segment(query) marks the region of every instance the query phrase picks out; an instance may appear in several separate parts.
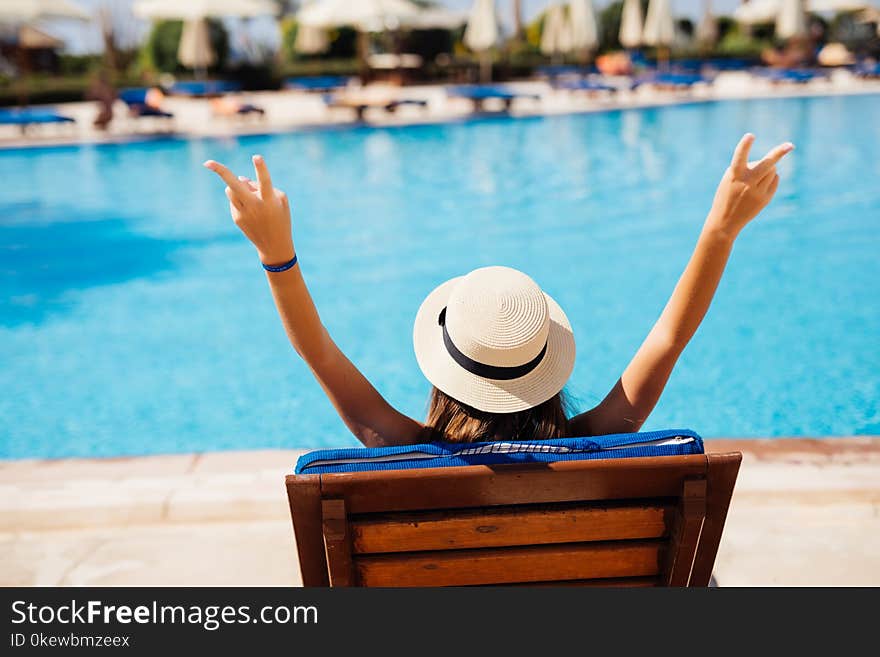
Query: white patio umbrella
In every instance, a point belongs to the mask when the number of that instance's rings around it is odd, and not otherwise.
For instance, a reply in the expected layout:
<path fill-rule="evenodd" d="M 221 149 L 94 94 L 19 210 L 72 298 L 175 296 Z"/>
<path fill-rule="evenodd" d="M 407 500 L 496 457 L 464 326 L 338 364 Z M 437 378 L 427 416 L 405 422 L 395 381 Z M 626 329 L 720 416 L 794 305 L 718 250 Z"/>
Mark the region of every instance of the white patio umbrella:
<path fill-rule="evenodd" d="M 0 0 L 0 22 L 17 22 L 24 23 L 42 19 L 55 18 L 63 18 L 87 21 L 92 18 L 90 14 L 77 4 L 68 0 Z"/>
<path fill-rule="evenodd" d="M 644 44 L 659 47 L 669 47 L 675 41 L 675 26 L 672 14 L 670 0 L 650 0 L 646 16 L 642 40 Z"/>
<path fill-rule="evenodd" d="M 749 2 L 738 7 L 734 12 L 734 17 L 738 22 L 746 25 L 767 24 L 775 22 L 779 16 L 782 9 L 782 0 L 750 0 Z M 850 11 L 857 11 L 870 6 L 869 0 L 806 0 L 805 7 L 806 11 L 814 13 L 826 13 Z"/>
<path fill-rule="evenodd" d="M 323 52 L 327 50 L 329 46 L 329 39 L 326 30 L 322 28 L 309 25 L 304 25 L 300 24 L 297 28 L 296 38 L 294 44 L 294 48 L 297 52 L 305 54 L 315 54 Z"/>
<path fill-rule="evenodd" d="M 317 0 L 306 5 L 297 13 L 296 17 L 299 24 L 326 29 L 346 25 L 354 26 L 362 31 L 380 31 L 397 29 L 405 25 L 407 21 L 414 20 L 423 12 L 422 8 L 408 0 Z"/>
<path fill-rule="evenodd" d="M 780 0 L 750 0 L 750 1 L 737 7 L 733 14 L 737 22 L 746 25 L 753 25 L 765 23 L 772 23 L 776 18 L 779 12 L 780 4 Z"/>
<path fill-rule="evenodd" d="M 133 6 L 134 14 L 141 18 L 157 20 L 184 20 L 184 26 L 178 50 L 178 59 L 181 64 L 195 70 L 200 77 L 204 75 L 205 70 L 216 62 L 216 56 L 210 42 L 210 34 L 206 18 L 212 17 L 252 17 L 275 14 L 276 6 L 268 0 L 138 0 Z"/>
<path fill-rule="evenodd" d="M 269 0 L 137 0 L 133 6 L 133 13 L 140 18 L 162 20 L 193 20 L 211 17 L 253 17 L 267 15 L 274 15 L 278 12 L 276 5 Z"/>
<path fill-rule="evenodd" d="M 489 54 L 490 49 L 496 44 L 499 38 L 498 22 L 496 13 L 494 0 L 475 0 L 469 16 L 463 39 L 464 45 L 474 52 L 480 53 L 481 67 L 481 79 L 487 82 L 491 77 L 491 62 Z"/>
<path fill-rule="evenodd" d="M 865 9 L 871 6 L 870 2 L 866 0 L 807 0 L 806 7 L 809 12 L 818 13 L 831 13 L 857 11 Z"/>
<path fill-rule="evenodd" d="M 178 51 L 178 60 L 183 66 L 197 70 L 199 77 L 203 76 L 207 68 L 215 64 L 217 60 L 216 55 L 211 44 L 209 27 L 206 19 L 193 19 L 185 22 L 180 40 Z"/>
<path fill-rule="evenodd" d="M 588 52 L 594 50 L 599 44 L 597 21 L 593 5 L 591 0 L 571 0 L 569 4 L 569 17 L 571 28 L 572 48 L 576 51 Z"/>
<path fill-rule="evenodd" d="M 560 55 L 570 52 L 573 44 L 570 25 L 566 17 L 564 7 L 558 3 L 548 9 L 544 22 L 541 36 L 540 49 L 543 54 L 551 57 Z"/>
<path fill-rule="evenodd" d="M 777 38 L 784 39 L 806 36 L 808 32 L 807 18 L 805 4 L 805 0 L 782 0 L 780 9 L 776 20 L 775 33 Z"/>
<path fill-rule="evenodd" d="M 711 0 L 705 0 L 704 10 L 696 29 L 696 38 L 699 43 L 705 45 L 712 45 L 717 41 L 719 33 L 717 20 L 712 10 Z"/>
<path fill-rule="evenodd" d="M 494 0 L 476 0 L 469 15 L 466 29 L 463 37 L 464 43 L 468 48 L 476 52 L 488 50 L 496 44 L 499 37 L 498 25 Z"/>
<path fill-rule="evenodd" d="M 619 37 L 621 44 L 626 48 L 637 48 L 642 45 L 643 27 L 643 18 L 640 0 L 624 0 Z"/>

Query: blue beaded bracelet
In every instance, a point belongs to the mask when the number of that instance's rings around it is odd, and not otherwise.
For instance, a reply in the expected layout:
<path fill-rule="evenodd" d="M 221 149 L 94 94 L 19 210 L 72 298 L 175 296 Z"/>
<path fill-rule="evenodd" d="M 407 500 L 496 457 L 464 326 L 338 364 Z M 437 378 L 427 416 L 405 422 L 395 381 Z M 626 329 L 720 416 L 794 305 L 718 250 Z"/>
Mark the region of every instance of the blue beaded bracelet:
<path fill-rule="evenodd" d="M 280 265 L 269 265 L 261 263 L 263 268 L 267 271 L 276 273 L 281 272 L 287 271 L 293 267 L 297 264 L 297 257 L 296 255 L 289 261 Z"/>

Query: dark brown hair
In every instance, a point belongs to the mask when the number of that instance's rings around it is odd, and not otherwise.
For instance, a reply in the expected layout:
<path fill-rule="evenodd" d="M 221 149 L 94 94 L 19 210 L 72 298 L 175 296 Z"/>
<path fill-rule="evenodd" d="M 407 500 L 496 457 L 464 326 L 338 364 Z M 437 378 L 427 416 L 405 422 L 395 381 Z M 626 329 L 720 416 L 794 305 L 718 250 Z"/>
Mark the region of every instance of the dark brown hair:
<path fill-rule="evenodd" d="M 536 407 L 513 413 L 491 413 L 478 410 L 460 402 L 434 387 L 431 394 L 426 423 L 432 441 L 461 442 L 477 442 L 501 440 L 525 440 L 548 439 L 568 437 L 568 402 L 563 391 Z"/>

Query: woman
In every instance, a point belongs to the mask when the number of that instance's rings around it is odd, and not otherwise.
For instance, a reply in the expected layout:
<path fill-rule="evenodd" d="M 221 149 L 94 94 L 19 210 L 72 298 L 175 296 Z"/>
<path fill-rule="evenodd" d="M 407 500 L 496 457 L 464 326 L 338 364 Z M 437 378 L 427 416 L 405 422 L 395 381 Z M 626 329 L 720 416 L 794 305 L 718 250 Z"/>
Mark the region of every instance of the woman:
<path fill-rule="evenodd" d="M 778 188 L 777 162 L 794 148 L 791 143 L 780 144 L 755 164 L 747 160 L 754 136 L 747 133 L 741 140 L 722 179 L 693 254 L 661 316 L 611 391 L 595 408 L 570 418 L 562 390 L 573 368 L 575 351 L 571 328 L 562 309 L 525 274 L 503 267 L 482 268 L 438 286 L 421 305 L 415 322 L 414 343 L 419 367 L 434 386 L 427 419 L 424 424 L 393 409 L 337 347 L 321 322 L 300 271 L 292 239 L 289 204 L 285 194 L 274 188 L 264 159 L 257 155 L 253 159 L 258 180 L 237 177 L 222 164 L 209 160 L 204 165 L 225 180 L 233 220 L 255 246 L 265 269 L 276 305 L 292 345 L 303 358 L 352 433 L 367 446 L 401 445 L 434 440 L 465 442 L 502 439 L 522 440 L 637 432 L 655 406 L 678 359 L 708 310 L 734 243 L 741 230 L 769 203 Z"/>

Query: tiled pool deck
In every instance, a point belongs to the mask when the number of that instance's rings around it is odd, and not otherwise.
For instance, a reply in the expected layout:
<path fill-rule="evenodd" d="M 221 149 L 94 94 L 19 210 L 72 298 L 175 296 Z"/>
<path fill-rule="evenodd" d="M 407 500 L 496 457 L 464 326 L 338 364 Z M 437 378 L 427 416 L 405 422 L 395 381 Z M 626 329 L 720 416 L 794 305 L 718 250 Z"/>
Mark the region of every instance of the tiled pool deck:
<path fill-rule="evenodd" d="M 255 451 L 127 458 L 0 461 L 0 585 L 299 585 L 300 579 L 283 481 L 301 451 Z M 707 441 L 709 451 L 742 450 L 744 460 L 716 567 L 719 585 L 880 585 L 880 437 L 858 438 Z"/>

